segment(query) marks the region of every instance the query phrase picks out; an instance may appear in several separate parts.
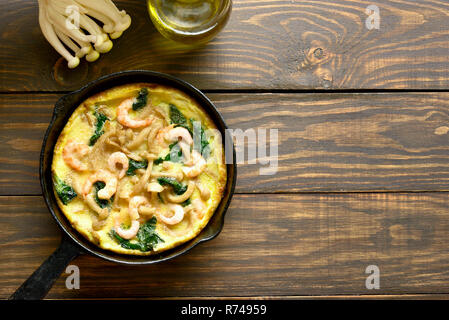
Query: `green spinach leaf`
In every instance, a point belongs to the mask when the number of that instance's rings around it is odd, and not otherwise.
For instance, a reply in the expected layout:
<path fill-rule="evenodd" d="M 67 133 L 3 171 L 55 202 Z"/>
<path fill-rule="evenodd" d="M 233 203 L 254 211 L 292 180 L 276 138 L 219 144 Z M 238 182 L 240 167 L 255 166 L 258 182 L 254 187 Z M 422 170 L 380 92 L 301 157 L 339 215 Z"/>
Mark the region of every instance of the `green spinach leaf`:
<path fill-rule="evenodd" d="M 159 243 L 159 242 L 163 242 L 165 241 L 161 238 L 159 236 L 156 232 L 156 225 L 157 221 L 156 217 L 153 216 L 153 217 L 140 227 L 138 232 L 137 237 L 141 246 L 141 251 L 146 251 L 153 250 L 153 247 Z"/>
<path fill-rule="evenodd" d="M 183 156 L 182 151 L 178 143 L 179 142 L 175 142 L 171 144 L 170 143 L 169 148 L 170 152 L 168 153 L 164 159 L 164 161 L 181 162 L 183 161 Z M 173 152 L 172 149 L 176 147 L 178 150 L 177 155 L 178 156 L 173 159 L 172 154 L 174 152 L 176 152 L 176 148 Z M 176 155 L 176 154 L 177 153 L 173 154 Z"/>
<path fill-rule="evenodd" d="M 124 239 L 117 234 L 115 230 L 111 230 L 111 232 L 110 234 L 112 238 L 118 241 L 118 242 L 123 248 L 131 250 L 141 250 L 141 246 L 140 243 L 133 243 L 126 239 Z"/>
<path fill-rule="evenodd" d="M 55 190 L 59 198 L 64 205 L 66 205 L 76 197 L 77 197 L 77 194 L 72 187 L 67 184 L 56 175 L 54 175 L 54 184 Z"/>
<path fill-rule="evenodd" d="M 191 199 L 189 198 L 180 204 L 184 207 L 185 207 L 191 204 Z"/>
<path fill-rule="evenodd" d="M 201 154 L 207 159 L 210 153 L 209 141 L 208 141 L 205 133 L 203 127 L 201 127 Z"/>
<path fill-rule="evenodd" d="M 162 163 L 164 160 L 164 158 L 161 157 L 157 158 L 156 161 L 155 159 L 153 163 L 155 164 L 153 165 L 158 165 Z"/>
<path fill-rule="evenodd" d="M 155 160 L 154 159 L 154 164 L 157 165 L 163 162 L 164 161 L 180 162 L 184 159 L 182 157 L 183 155 L 180 147 L 177 156 L 177 161 L 173 160 L 171 156 L 171 151 L 178 143 L 179 142 L 175 142 L 169 145 L 170 152 L 164 157 L 165 158 L 160 157 Z"/>
<path fill-rule="evenodd" d="M 139 250 L 145 252 L 153 250 L 154 246 L 161 242 L 165 242 L 156 232 L 156 227 L 157 221 L 156 217 L 153 217 L 140 227 L 137 236 L 138 242 L 132 242 L 119 236 L 115 230 L 111 230 L 111 237 L 119 242 L 119 243 L 124 249 Z"/>
<path fill-rule="evenodd" d="M 184 193 L 187 189 L 187 185 L 184 185 L 178 182 L 175 178 L 171 177 L 159 177 L 157 180 L 160 185 L 164 186 L 168 186 L 168 185 L 172 187 L 175 194 L 180 195 Z"/>
<path fill-rule="evenodd" d="M 138 169 L 146 169 L 148 165 L 148 160 L 136 161 L 132 159 L 129 159 L 129 164 L 127 172 L 126 170 L 126 175 L 131 176 L 135 175 L 135 171 Z"/>
<path fill-rule="evenodd" d="M 210 153 L 210 149 L 209 142 L 206 135 L 205 130 L 201 122 L 197 120 L 191 119 L 190 118 L 190 122 L 193 129 L 194 133 L 195 134 L 199 135 L 199 141 L 194 135 L 195 150 L 196 150 L 201 153 L 202 156 L 207 159 L 209 157 Z"/>
<path fill-rule="evenodd" d="M 142 88 L 139 92 L 135 102 L 133 103 L 132 108 L 135 112 L 136 111 L 146 106 L 148 97 L 148 89 L 146 88 Z"/>
<path fill-rule="evenodd" d="M 169 106 L 169 114 L 172 124 L 184 125 L 182 126 L 187 125 L 187 121 L 183 114 L 180 111 L 175 105 L 171 104 Z"/>
<path fill-rule="evenodd" d="M 89 146 L 93 146 L 99 138 L 104 132 L 103 128 L 106 121 L 109 120 L 104 114 L 98 112 L 97 107 L 94 112 L 94 116 L 96 117 L 96 122 L 95 131 L 93 135 L 91 137 L 89 141 Z"/>
<path fill-rule="evenodd" d="M 109 199 L 111 200 L 103 199 L 98 198 L 98 191 L 104 188 L 105 187 L 105 183 L 101 181 L 98 181 L 94 183 L 95 193 L 95 198 L 94 198 L 97 204 L 102 208 L 110 207 L 111 203 L 111 201 L 113 201 L 114 196 Z"/>

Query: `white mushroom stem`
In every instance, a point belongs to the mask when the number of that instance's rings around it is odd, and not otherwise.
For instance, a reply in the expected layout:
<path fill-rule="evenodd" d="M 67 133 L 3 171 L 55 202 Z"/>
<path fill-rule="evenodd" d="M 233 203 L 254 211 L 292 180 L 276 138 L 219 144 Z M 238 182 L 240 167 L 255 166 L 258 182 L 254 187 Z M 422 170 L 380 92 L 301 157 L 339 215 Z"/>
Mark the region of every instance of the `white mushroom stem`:
<path fill-rule="evenodd" d="M 55 50 L 65 58 L 68 62 L 68 68 L 74 68 L 79 65 L 80 61 L 78 57 L 71 55 L 61 42 L 57 36 L 54 30 L 47 17 L 47 13 L 45 9 L 44 0 L 38 0 L 39 6 L 39 21 L 40 27 L 45 37 L 49 43 L 53 46 Z"/>
<path fill-rule="evenodd" d="M 187 200 L 192 194 L 195 189 L 196 186 L 194 182 L 193 181 L 189 181 L 187 190 L 182 194 L 180 195 L 175 195 L 171 193 L 168 193 L 166 196 L 169 202 L 177 203 L 181 203 Z"/>
<path fill-rule="evenodd" d="M 90 14 L 99 16 L 106 15 L 106 17 L 112 20 L 114 25 L 113 32 L 122 32 L 128 28 L 131 24 L 131 20 L 130 16 L 123 12 L 118 10 L 114 3 L 110 0 L 99 0 L 95 1 L 89 0 L 75 0 L 84 6 L 88 11 L 89 16 Z M 107 31 L 108 33 L 112 33 L 112 31 Z M 103 21 L 102 19 L 99 20 Z"/>
<path fill-rule="evenodd" d="M 78 4 L 75 0 L 56 0 L 58 1 L 50 0 L 46 0 L 47 2 L 50 1 L 52 5 L 60 14 L 64 15 L 68 15 L 70 10 L 76 8 L 80 14 L 86 14 L 87 10 L 83 7 Z"/>
<path fill-rule="evenodd" d="M 81 41 L 77 39 L 70 38 L 65 32 L 58 27 L 54 26 L 54 29 L 57 35 L 66 45 L 68 47 L 75 52 L 77 56 L 81 58 L 82 57 L 86 55 L 91 53 L 93 49 L 91 44 L 88 42 Z M 79 54 L 74 50 L 78 47 L 80 51 Z"/>
<path fill-rule="evenodd" d="M 109 40 L 107 34 L 102 32 L 102 30 L 92 19 L 85 15 L 80 15 L 80 27 L 81 27 L 91 34 L 96 36 L 96 40 L 94 44 L 95 47 L 102 45 L 103 42 Z"/>
<path fill-rule="evenodd" d="M 55 29 L 55 32 L 58 38 L 69 48 L 74 52 L 76 57 L 81 58 L 85 56 L 88 52 L 82 48 L 81 48 L 76 44 L 72 41 L 72 39 L 68 37 L 68 36 L 57 29 Z"/>
<path fill-rule="evenodd" d="M 102 13 L 101 12 L 97 12 L 93 10 L 89 10 L 89 11 L 88 15 L 97 20 L 101 21 L 103 24 L 103 30 L 107 33 L 113 33 L 114 31 L 114 27 L 115 25 L 113 20 Z"/>

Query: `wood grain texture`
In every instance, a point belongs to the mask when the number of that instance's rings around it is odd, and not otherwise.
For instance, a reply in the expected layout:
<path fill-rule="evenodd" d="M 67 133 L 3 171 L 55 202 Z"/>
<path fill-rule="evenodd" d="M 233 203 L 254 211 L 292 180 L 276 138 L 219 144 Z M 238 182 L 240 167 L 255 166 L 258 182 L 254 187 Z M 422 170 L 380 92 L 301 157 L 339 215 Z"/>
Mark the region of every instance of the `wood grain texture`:
<path fill-rule="evenodd" d="M 370 295 L 324 295 L 283 296 L 262 296 L 240 297 L 224 297 L 226 298 L 218 297 L 176 297 L 175 299 L 183 300 L 184 299 L 207 300 L 211 299 L 222 300 L 228 299 L 233 300 L 302 300 L 449 300 L 449 294 L 415 294 L 379 295 L 370 294 Z M 166 299 L 172 299 L 171 297 Z"/>
<path fill-rule="evenodd" d="M 437 0 L 416 1 L 412 0 L 379 0 L 374 3 L 380 8 L 380 30 L 368 30 L 365 25 L 367 6 L 373 4 L 371 0 L 359 1 L 350 0 L 320 1 L 272 0 L 268 1 L 234 0 L 233 12 L 228 25 L 216 39 L 206 46 L 195 49 L 186 48 L 168 41 L 158 34 L 152 25 L 147 13 L 144 0 L 116 1 L 119 7 L 128 11 L 133 19 L 132 26 L 122 37 L 115 41 L 113 50 L 92 64 L 83 63 L 74 71 L 67 70 L 65 63 L 44 39 L 38 26 L 37 0 L 0 0 L 0 91 L 49 91 L 74 89 L 88 81 L 112 72 L 130 69 L 146 69 L 170 73 L 186 80 L 203 89 L 354 89 L 446 89 L 449 84 L 449 63 L 447 56 L 449 45 L 449 3 Z"/>
<path fill-rule="evenodd" d="M 323 94 L 209 94 L 232 129 L 279 129 L 279 156 L 278 171 L 275 175 L 261 176 L 258 171 L 266 165 L 244 163 L 240 165 L 238 170 L 237 193 L 316 192 L 393 191 L 436 191 L 449 190 L 449 93 Z M 50 94 L 2 94 L 0 100 L 0 195 L 41 194 L 38 179 L 38 158 L 44 132 L 50 119 L 54 103 L 60 95 Z"/>
<path fill-rule="evenodd" d="M 412 194 L 354 194 L 236 195 L 228 213 L 223 231 L 217 238 L 194 249 L 188 254 L 167 262 L 151 266 L 121 266 L 87 255 L 78 258 L 72 263 L 79 266 L 81 275 L 80 290 L 66 290 L 65 275 L 61 276 L 47 298 L 108 298 L 195 297 L 218 296 L 222 297 L 275 296 L 381 294 L 449 294 L 446 285 L 449 280 L 449 250 L 447 243 L 449 226 L 448 205 L 449 193 L 416 193 Z M 45 258 L 57 246 L 59 235 L 57 228 L 40 197 L 0 197 L 0 227 L 7 232 L 0 233 L 0 297 L 6 298 Z M 381 272 L 380 290 L 365 289 L 366 266 L 376 264 Z"/>

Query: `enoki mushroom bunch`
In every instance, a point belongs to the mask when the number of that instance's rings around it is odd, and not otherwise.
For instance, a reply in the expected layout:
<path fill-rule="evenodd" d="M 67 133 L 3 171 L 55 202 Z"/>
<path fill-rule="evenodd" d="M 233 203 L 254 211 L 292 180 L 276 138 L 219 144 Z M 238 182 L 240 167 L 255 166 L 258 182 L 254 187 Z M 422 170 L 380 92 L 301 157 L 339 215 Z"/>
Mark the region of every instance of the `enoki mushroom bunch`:
<path fill-rule="evenodd" d="M 40 27 L 45 37 L 58 53 L 62 55 L 68 62 L 68 68 L 76 68 L 80 62 L 80 58 L 85 57 L 87 61 L 91 62 L 97 60 L 100 54 L 110 51 L 113 45 L 111 39 L 115 39 L 121 36 L 123 32 L 131 25 L 131 17 L 123 10 L 120 11 L 111 0 L 38 0 L 39 6 L 39 21 Z M 102 27 L 97 23 L 103 23 Z"/>

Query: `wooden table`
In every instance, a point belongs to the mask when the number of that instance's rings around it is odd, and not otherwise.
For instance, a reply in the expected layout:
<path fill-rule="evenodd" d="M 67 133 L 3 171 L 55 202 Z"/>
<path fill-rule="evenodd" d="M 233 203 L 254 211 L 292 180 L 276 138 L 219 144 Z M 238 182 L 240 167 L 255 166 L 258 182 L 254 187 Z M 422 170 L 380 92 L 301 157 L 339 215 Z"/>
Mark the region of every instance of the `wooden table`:
<path fill-rule="evenodd" d="M 133 17 L 132 27 L 114 43 L 114 49 L 92 65 L 85 63 L 71 72 L 44 39 L 38 26 L 36 0 L 0 0 L 0 268 L 0 298 L 7 298 L 59 244 L 61 234 L 44 204 L 38 180 L 38 158 L 44 131 L 47 127 L 54 103 L 62 95 L 100 76 L 121 70 L 146 69 L 169 73 L 192 83 L 209 95 L 231 128 L 279 128 L 279 169 L 275 176 L 258 175 L 259 165 L 239 164 L 237 188 L 222 232 L 218 238 L 194 249 L 189 254 L 159 265 L 136 267 L 119 266 L 88 255 L 81 256 L 73 262 L 81 270 L 81 289 L 66 290 L 64 273 L 47 296 L 52 299 L 86 298 L 259 297 L 281 298 L 307 297 L 448 298 L 449 290 L 449 91 L 449 2 L 436 0 L 410 1 L 388 0 L 368 1 L 337 0 L 331 1 L 235 0 L 232 16 L 225 30 L 207 46 L 192 50 L 168 42 L 157 33 L 149 20 L 143 0 L 115 1 Z M 365 28 L 366 7 L 372 4 L 380 7 L 380 30 Z M 367 265 L 377 265 L 380 270 L 380 290 L 368 290 L 365 285 Z"/>

